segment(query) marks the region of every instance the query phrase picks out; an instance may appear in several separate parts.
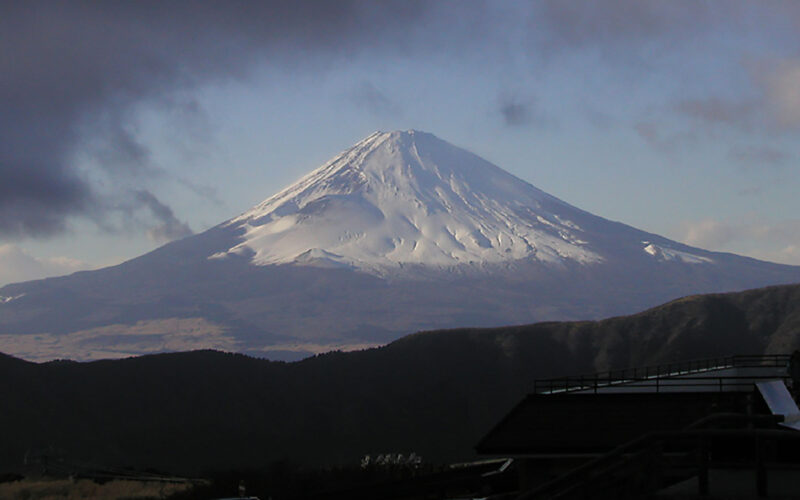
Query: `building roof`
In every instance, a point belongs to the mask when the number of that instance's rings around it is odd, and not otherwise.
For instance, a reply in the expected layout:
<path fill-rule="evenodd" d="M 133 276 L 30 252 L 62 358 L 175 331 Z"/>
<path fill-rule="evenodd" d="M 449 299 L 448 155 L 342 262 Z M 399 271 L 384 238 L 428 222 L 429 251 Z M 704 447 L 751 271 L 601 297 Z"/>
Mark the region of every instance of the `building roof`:
<path fill-rule="evenodd" d="M 745 413 L 752 392 L 645 392 L 641 393 L 600 393 L 534 394 L 527 396 L 475 446 L 478 453 L 509 456 L 598 453 L 606 451 L 652 431 L 679 430 L 710 414 L 728 412 Z M 756 405 L 764 406 L 763 400 L 757 398 Z"/>

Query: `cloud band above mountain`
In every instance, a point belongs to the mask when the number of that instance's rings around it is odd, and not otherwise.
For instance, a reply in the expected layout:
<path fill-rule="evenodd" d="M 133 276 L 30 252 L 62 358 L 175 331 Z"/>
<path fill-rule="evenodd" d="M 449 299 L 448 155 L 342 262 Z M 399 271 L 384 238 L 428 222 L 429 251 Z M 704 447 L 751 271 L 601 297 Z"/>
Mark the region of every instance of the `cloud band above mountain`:
<path fill-rule="evenodd" d="M 169 105 L 168 95 L 177 89 L 190 88 L 210 79 L 240 78 L 257 58 L 287 61 L 301 54 L 332 53 L 357 44 L 378 45 L 408 24 L 418 20 L 426 8 L 423 2 L 408 1 L 374 4 L 352 1 L 333 2 L 306 0 L 289 2 L 43 2 L 5 3 L 0 11 L 0 102 L 0 236 L 43 236 L 63 231 L 68 216 L 89 214 L 100 219 L 110 206 L 105 197 L 118 197 L 127 190 L 139 191 L 146 186 L 147 176 L 135 171 L 148 162 L 147 149 L 125 125 L 133 105 L 152 98 Z M 102 195 L 76 158 L 87 132 L 105 144 L 100 150 L 114 154 L 93 154 L 114 183 L 123 184 L 121 189 Z M 141 203 L 146 208 L 149 202 L 133 195 L 127 201 Z M 97 130 L 97 122 L 105 122 L 108 127 Z"/>

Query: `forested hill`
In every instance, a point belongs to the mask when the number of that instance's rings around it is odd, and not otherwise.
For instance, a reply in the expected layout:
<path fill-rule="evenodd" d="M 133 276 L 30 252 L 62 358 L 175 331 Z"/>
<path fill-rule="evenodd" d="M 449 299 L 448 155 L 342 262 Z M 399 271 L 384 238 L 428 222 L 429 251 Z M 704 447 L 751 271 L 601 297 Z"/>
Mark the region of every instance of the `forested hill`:
<path fill-rule="evenodd" d="M 254 467 L 283 459 L 310 464 L 355 464 L 364 453 L 417 452 L 429 462 L 468 459 L 477 440 L 530 388 L 533 379 L 677 360 L 743 353 L 788 352 L 800 345 L 800 286 L 793 284 L 738 293 L 687 297 L 635 315 L 594 322 L 550 323 L 490 329 L 466 329 L 417 333 L 378 349 L 348 353 L 330 353 L 294 363 L 274 362 L 208 350 L 86 363 L 63 361 L 35 364 L 0 355 L 0 424 L 3 430 L 0 469 L 19 465 L 27 451 L 110 465 L 148 467 L 181 473 L 245 466 Z"/>

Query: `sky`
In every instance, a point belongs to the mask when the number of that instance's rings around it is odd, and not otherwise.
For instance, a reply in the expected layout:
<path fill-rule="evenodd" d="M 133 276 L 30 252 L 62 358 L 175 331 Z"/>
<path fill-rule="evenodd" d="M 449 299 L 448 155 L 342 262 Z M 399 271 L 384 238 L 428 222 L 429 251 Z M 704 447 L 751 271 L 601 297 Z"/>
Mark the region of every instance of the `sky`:
<path fill-rule="evenodd" d="M 695 246 L 800 266 L 800 2 L 719 0 L 466 1 L 182 1 L 34 2 L 0 3 L 0 265 L 0 285 L 116 264 L 240 214 L 374 131 L 421 129 L 477 154 L 564 201 L 595 214 Z"/>

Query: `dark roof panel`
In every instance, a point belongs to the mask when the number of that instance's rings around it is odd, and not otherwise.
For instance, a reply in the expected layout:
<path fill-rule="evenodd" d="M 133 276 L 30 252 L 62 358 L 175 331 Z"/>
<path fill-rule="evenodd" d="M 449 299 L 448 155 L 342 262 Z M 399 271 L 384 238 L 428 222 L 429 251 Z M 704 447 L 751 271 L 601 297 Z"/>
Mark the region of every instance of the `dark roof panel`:
<path fill-rule="evenodd" d="M 593 453 L 606 451 L 652 431 L 678 430 L 712 413 L 729 412 L 745 413 L 749 393 L 731 392 L 696 393 L 631 393 L 530 395 L 514 408 L 476 447 L 478 453 L 503 455 Z"/>

